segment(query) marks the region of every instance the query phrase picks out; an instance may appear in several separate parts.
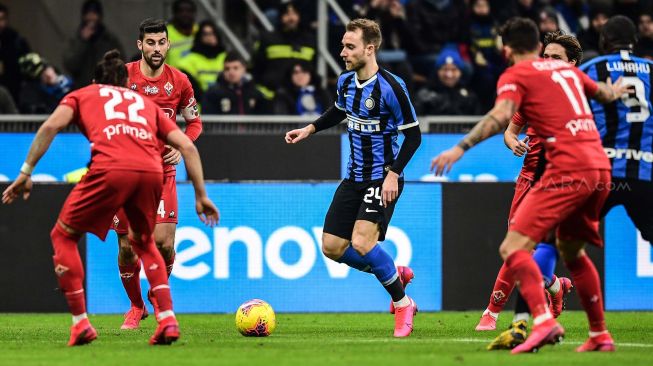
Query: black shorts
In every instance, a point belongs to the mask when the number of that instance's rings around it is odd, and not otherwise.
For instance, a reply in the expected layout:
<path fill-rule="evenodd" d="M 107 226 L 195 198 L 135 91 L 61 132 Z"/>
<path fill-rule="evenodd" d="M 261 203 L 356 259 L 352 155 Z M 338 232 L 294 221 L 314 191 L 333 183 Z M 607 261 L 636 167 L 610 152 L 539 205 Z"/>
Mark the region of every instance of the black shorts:
<path fill-rule="evenodd" d="M 628 179 L 613 178 L 610 193 L 601 212 L 601 217 L 604 217 L 614 206 L 623 205 L 628 215 L 645 240 L 653 243 L 653 182 Z"/>
<path fill-rule="evenodd" d="M 364 220 L 379 224 L 379 241 L 383 241 L 396 204 L 403 189 L 404 183 L 404 179 L 399 179 L 398 185 L 399 191 L 399 196 L 384 209 L 381 197 L 383 179 L 366 182 L 356 182 L 349 180 L 343 180 L 336 191 L 326 216 L 323 231 L 342 238 L 351 240 L 354 225 L 356 220 Z"/>

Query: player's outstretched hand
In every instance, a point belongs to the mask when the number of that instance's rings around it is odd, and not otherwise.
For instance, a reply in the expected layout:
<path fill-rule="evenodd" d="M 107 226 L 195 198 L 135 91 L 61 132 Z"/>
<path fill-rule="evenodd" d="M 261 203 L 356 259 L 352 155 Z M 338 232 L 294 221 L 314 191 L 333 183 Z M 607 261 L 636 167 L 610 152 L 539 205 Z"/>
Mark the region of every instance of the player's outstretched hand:
<path fill-rule="evenodd" d="M 171 165 L 175 165 L 179 164 L 180 161 L 182 156 L 180 151 L 169 145 L 165 145 L 166 153 L 163 157 L 163 160 L 165 164 Z"/>
<path fill-rule="evenodd" d="M 506 143 L 515 156 L 520 157 L 522 156 L 531 150 L 531 148 L 528 144 L 529 138 L 527 135 L 523 140 L 519 140 L 518 138 L 507 140 Z"/>
<path fill-rule="evenodd" d="M 454 163 L 460 159 L 464 153 L 463 149 L 457 146 L 455 146 L 441 153 L 437 156 L 432 159 L 430 167 L 431 171 L 435 171 L 435 176 L 440 176 L 449 172 Z"/>
<path fill-rule="evenodd" d="M 213 227 L 217 225 L 219 221 L 220 216 L 218 208 L 215 205 L 207 196 L 196 198 L 196 211 L 199 218 L 202 222 L 209 226 Z"/>
<path fill-rule="evenodd" d="M 623 94 L 630 93 L 632 88 L 633 88 L 633 85 L 625 84 L 623 82 L 623 78 L 619 77 L 615 83 L 613 85 L 611 78 L 608 77 L 606 81 L 607 86 L 611 88 L 613 92 L 614 98 L 615 100 L 622 96 Z"/>
<path fill-rule="evenodd" d="M 286 133 L 285 138 L 286 143 L 290 144 L 294 144 L 309 137 L 311 133 L 315 132 L 313 125 L 312 124 L 300 129 L 295 129 L 290 131 Z"/>
<path fill-rule="evenodd" d="M 22 193 L 24 201 L 29 198 L 32 189 L 33 183 L 30 176 L 22 173 L 21 172 L 14 182 L 3 192 L 2 197 L 2 204 L 10 204 Z"/>

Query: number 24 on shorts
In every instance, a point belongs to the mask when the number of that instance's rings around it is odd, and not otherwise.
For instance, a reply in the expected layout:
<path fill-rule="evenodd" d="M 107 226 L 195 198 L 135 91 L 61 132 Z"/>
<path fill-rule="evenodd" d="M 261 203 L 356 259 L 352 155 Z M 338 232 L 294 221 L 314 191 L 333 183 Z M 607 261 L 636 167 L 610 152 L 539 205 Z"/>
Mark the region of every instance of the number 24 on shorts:
<path fill-rule="evenodd" d="M 380 192 L 381 187 L 368 187 L 367 192 L 362 200 L 366 203 L 371 204 L 373 203 L 372 197 L 378 200 L 379 207 L 380 206 L 382 206 L 382 202 L 381 191 Z"/>

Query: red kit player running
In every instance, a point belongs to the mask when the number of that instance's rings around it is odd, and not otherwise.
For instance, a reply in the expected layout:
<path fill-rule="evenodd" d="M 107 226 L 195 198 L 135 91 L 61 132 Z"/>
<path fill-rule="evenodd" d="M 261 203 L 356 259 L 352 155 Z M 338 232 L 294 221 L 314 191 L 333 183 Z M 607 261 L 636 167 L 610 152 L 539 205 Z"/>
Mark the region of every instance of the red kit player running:
<path fill-rule="evenodd" d="M 196 209 L 201 220 L 210 225 L 218 224 L 218 210 L 205 193 L 200 157 L 194 145 L 154 103 L 126 88 L 127 71 L 118 51 L 108 51 L 96 68 L 94 80 L 99 83 L 82 88 L 65 96 L 58 107 L 39 129 L 17 179 L 3 192 L 2 203 L 12 203 L 22 192 L 24 200 L 28 198 L 32 187 L 30 175 L 35 165 L 46 151 L 56 134 L 71 123 L 76 124 L 91 143 L 91 162 L 89 171 L 71 192 L 64 204 L 51 235 L 54 251 L 54 270 L 73 317 L 69 346 L 81 345 L 91 342 L 98 336 L 87 317 L 83 285 L 84 271 L 77 247 L 81 235 L 89 231 L 104 240 L 114 213 L 119 209 L 123 209 L 130 222 L 128 240 L 145 265 L 147 277 L 159 307 L 158 326 L 149 344 L 170 344 L 179 337 L 179 328 L 173 312 L 171 296 L 163 260 L 155 246 L 152 234 L 163 181 L 161 151 L 162 139 L 175 146 L 182 152 L 196 193 Z"/>
<path fill-rule="evenodd" d="M 146 19 L 140 24 L 137 45 L 142 54 L 141 60 L 127 64 L 128 76 L 128 87 L 155 102 L 169 118 L 176 122 L 177 111 L 181 113 L 187 124 L 185 133 L 193 141 L 198 138 L 202 130 L 202 125 L 199 116 L 193 90 L 187 76 L 178 70 L 164 63 L 170 45 L 165 20 Z M 176 227 L 178 220 L 177 197 L 175 176 L 176 172 L 175 165 L 180 162 L 181 156 L 174 148 L 167 146 L 163 158 L 164 168 L 164 179 L 162 195 L 158 205 L 154 235 L 155 242 L 165 262 L 167 273 L 171 273 L 175 257 L 174 242 Z M 138 328 L 140 320 L 148 316 L 142 297 L 139 274 L 141 269 L 141 262 L 127 239 L 127 220 L 123 212 L 117 212 L 113 227 L 118 235 L 119 247 L 118 263 L 122 282 L 131 303 L 131 309 L 126 313 L 122 329 L 133 329 Z M 157 311 L 156 301 L 148 291 L 148 297 Z"/>
<path fill-rule="evenodd" d="M 500 254 L 506 263 L 507 275 L 513 277 L 529 307 L 534 319 L 534 330 L 525 342 L 513 349 L 512 353 L 532 352 L 545 345 L 558 342 L 564 335 L 564 330 L 549 311 L 544 294 L 542 275 L 531 255 L 534 245 L 543 239 L 551 229 L 556 228 L 557 243 L 561 256 L 571 273 L 590 324 L 590 340 L 602 338 L 601 347 L 596 348 L 580 347 L 577 351 L 600 350 L 615 350 L 605 324 L 600 283 L 597 271 L 583 249 L 587 242 L 601 247 L 602 241 L 598 232 L 600 211 L 609 192 L 610 178 L 610 164 L 602 148 L 600 138 L 585 94 L 605 103 L 613 101 L 628 90 L 619 81 L 615 84 L 598 84 L 565 61 L 540 59 L 539 29 L 531 19 L 513 18 L 507 22 L 501 32 L 505 53 L 513 64 L 499 79 L 495 106 L 457 145 L 436 157 L 434 163 L 438 175 L 448 171 L 454 163 L 460 159 L 466 150 L 506 128 L 517 110 L 527 120 L 544 143 L 548 165 L 542 177 L 530 190 L 510 221 L 508 232 L 500 248 Z"/>

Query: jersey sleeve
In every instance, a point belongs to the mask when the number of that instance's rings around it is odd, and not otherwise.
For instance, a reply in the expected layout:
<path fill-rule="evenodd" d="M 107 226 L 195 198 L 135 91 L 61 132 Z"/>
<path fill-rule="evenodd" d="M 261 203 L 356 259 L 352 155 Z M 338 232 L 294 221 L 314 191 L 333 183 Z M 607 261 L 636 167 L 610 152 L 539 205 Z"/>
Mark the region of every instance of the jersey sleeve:
<path fill-rule="evenodd" d="M 193 89 L 190 82 L 187 77 L 183 77 L 182 80 L 183 85 L 181 91 L 180 111 L 186 123 L 186 128 L 185 133 L 193 142 L 198 138 L 202 131 L 202 123 L 200 117 L 196 99 L 195 98 Z"/>
<path fill-rule="evenodd" d="M 578 74 L 582 81 L 584 89 L 586 95 L 591 97 L 595 95 L 598 91 L 599 87 L 597 83 L 593 80 L 585 73 L 581 71 L 577 70 L 576 73 Z"/>
<path fill-rule="evenodd" d="M 496 101 L 505 100 L 510 100 L 514 102 L 518 108 L 521 103 L 523 98 L 524 92 L 523 84 L 522 86 L 516 74 L 507 70 L 505 73 L 501 75 L 497 84 L 497 93 Z"/>
<path fill-rule="evenodd" d="M 513 116 L 511 122 L 516 125 L 522 127 L 526 124 L 526 122 L 522 115 L 518 112 L 516 112 Z"/>
<path fill-rule="evenodd" d="M 160 108 L 156 108 L 157 118 L 157 137 L 165 143 L 167 143 L 167 135 L 171 132 L 175 130 L 180 130 L 176 123 L 171 120 Z"/>
<path fill-rule="evenodd" d="M 390 75 L 387 80 L 391 87 L 389 92 L 386 93 L 385 100 L 387 106 L 395 118 L 398 130 L 402 130 L 408 128 L 416 126 L 419 124 L 414 108 L 410 100 L 408 92 L 405 83 L 401 80 Z"/>
<path fill-rule="evenodd" d="M 71 122 L 75 124 L 77 124 L 79 120 L 79 98 L 78 93 L 74 92 L 72 92 L 63 97 L 62 99 L 59 103 L 59 105 L 70 107 L 72 110 L 73 108 L 74 115 L 73 119 Z"/>
<path fill-rule="evenodd" d="M 343 72 L 339 77 L 337 82 L 336 93 L 335 107 L 339 109 L 339 110 L 346 111 L 346 99 L 344 95 L 343 85 L 345 77 Z"/>

